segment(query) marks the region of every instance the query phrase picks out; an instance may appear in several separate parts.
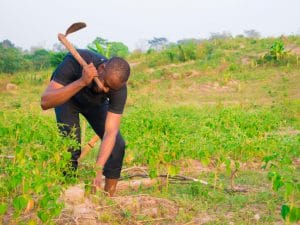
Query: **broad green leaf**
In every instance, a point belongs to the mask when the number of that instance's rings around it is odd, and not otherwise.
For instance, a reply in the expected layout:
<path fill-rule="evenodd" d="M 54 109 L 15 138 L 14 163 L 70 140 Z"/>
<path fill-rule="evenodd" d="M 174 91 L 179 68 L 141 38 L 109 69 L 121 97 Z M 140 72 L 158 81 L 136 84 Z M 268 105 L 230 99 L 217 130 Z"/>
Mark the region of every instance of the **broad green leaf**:
<path fill-rule="evenodd" d="M 282 180 L 281 181 L 281 176 L 280 175 L 276 175 L 273 181 L 273 189 L 276 191 L 278 191 L 284 184 Z"/>
<path fill-rule="evenodd" d="M 44 208 L 47 206 L 48 206 L 48 205 L 52 199 L 51 195 L 50 197 L 49 194 L 46 194 L 40 201 L 40 205 L 43 209 Z"/>
<path fill-rule="evenodd" d="M 47 212 L 43 211 L 39 211 L 38 213 L 38 217 L 43 221 L 41 222 L 45 222 L 43 223 L 47 222 L 49 220 L 49 216 Z"/>
<path fill-rule="evenodd" d="M 13 188 L 16 188 L 20 183 L 21 185 L 22 179 L 22 174 L 18 173 L 18 174 L 13 175 L 11 179 L 11 184 Z"/>
<path fill-rule="evenodd" d="M 95 45 L 96 47 L 98 52 L 103 55 L 105 55 L 105 52 L 103 48 L 99 42 L 97 41 L 96 40 Z"/>
<path fill-rule="evenodd" d="M 19 211 L 25 208 L 27 204 L 27 200 L 22 196 L 17 196 L 19 197 L 15 197 L 13 200 L 13 206 L 15 210 Z"/>
<path fill-rule="evenodd" d="M 286 220 L 287 215 L 289 214 L 290 210 L 289 206 L 285 205 L 282 205 L 281 211 L 281 215 L 284 220 Z"/>

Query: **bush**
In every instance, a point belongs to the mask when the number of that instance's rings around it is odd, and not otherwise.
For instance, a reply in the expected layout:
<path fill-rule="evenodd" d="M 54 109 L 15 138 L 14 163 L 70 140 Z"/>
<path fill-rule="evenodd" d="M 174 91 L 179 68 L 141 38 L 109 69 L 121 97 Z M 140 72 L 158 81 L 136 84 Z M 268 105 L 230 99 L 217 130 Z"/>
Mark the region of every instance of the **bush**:
<path fill-rule="evenodd" d="M 28 68 L 29 64 L 30 65 L 28 61 L 24 58 L 22 53 L 20 49 L 13 47 L 5 47 L 0 44 L 0 73 L 14 73 L 21 70 L 21 69 Z"/>
<path fill-rule="evenodd" d="M 263 64 L 282 65 L 297 64 L 297 57 L 293 55 L 289 55 L 285 50 L 284 44 L 282 40 L 280 39 L 274 42 L 269 49 L 268 53 L 267 53 L 257 60 L 257 63 L 261 65 Z"/>
<path fill-rule="evenodd" d="M 16 110 L 12 113 L 6 112 L 0 112 L 0 155 L 12 155 L 16 158 L 12 159 L 0 158 L 0 168 L 1 172 L 0 187 L 0 217 L 6 213 L 7 209 L 12 209 L 16 218 L 24 212 L 26 208 L 34 206 L 34 209 L 43 224 L 55 217 L 59 215 L 63 205 L 57 201 L 59 197 L 62 189 L 61 183 L 65 181 L 63 173 L 70 158 L 70 154 L 67 150 L 68 146 L 77 145 L 74 141 L 61 137 L 54 122 L 49 122 L 48 118 L 35 114 L 27 114 L 20 110 Z M 21 221 L 15 221 L 17 225 Z"/>
<path fill-rule="evenodd" d="M 67 54 L 67 52 L 51 52 L 50 59 L 50 63 L 52 67 L 56 67 L 62 62 L 64 58 Z"/>

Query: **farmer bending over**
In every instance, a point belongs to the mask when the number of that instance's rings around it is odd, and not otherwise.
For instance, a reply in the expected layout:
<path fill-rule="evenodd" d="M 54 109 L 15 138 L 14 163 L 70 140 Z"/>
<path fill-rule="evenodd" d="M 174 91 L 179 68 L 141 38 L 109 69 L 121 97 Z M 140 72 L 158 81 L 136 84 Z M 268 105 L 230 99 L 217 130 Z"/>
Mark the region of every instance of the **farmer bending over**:
<path fill-rule="evenodd" d="M 57 121 L 61 133 L 66 136 L 69 135 L 75 131 L 76 139 L 79 144 L 81 139 L 80 135 L 79 114 L 82 114 L 87 120 L 93 129 L 102 140 L 96 163 L 96 177 L 93 182 L 96 189 L 101 188 L 102 172 L 105 177 L 105 189 L 112 197 L 115 192 L 118 179 L 121 171 L 125 147 L 125 142 L 121 135 L 119 130 L 121 119 L 127 96 L 127 88 L 126 83 L 130 74 L 130 68 L 128 63 L 123 59 L 118 57 L 114 57 L 108 60 L 103 56 L 88 50 L 78 50 L 79 53 L 88 64 L 86 67 L 82 68 L 73 57 L 70 53 L 66 56 L 61 64 L 56 69 L 53 73 L 49 84 L 42 96 L 41 101 L 41 106 L 43 110 L 49 109 L 54 107 Z M 81 153 L 81 148 L 75 149 L 68 149 L 72 153 L 71 162 L 72 169 L 76 170 L 78 166 L 78 159 Z M 102 86 L 100 89 L 92 79 L 97 76 L 101 82 Z"/>

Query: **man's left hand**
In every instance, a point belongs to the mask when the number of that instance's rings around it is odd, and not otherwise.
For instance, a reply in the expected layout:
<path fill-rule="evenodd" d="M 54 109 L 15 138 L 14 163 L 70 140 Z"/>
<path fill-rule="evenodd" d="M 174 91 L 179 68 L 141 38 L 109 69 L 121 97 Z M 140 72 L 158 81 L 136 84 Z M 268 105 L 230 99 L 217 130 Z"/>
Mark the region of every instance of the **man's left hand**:
<path fill-rule="evenodd" d="M 97 173 L 95 179 L 93 181 L 93 191 L 94 193 L 102 189 L 102 185 L 101 187 L 102 181 L 102 171 L 97 171 Z"/>

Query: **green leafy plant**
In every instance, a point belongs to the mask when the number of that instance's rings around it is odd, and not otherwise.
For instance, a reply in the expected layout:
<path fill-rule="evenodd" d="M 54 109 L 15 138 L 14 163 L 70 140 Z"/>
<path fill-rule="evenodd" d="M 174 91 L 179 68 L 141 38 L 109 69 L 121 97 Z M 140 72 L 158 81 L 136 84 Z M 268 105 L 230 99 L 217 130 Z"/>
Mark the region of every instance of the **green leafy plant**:
<path fill-rule="evenodd" d="M 129 50 L 127 46 L 121 42 L 110 42 L 105 39 L 97 37 L 92 43 L 87 46 L 90 50 L 97 52 L 103 55 L 108 58 L 115 56 L 123 57 L 127 57 L 129 53 Z"/>
<path fill-rule="evenodd" d="M 8 208 L 12 208 L 16 219 L 17 224 L 19 216 L 29 210 L 36 211 L 39 218 L 42 222 L 46 224 L 60 214 L 63 205 L 58 200 L 62 190 L 61 184 L 66 182 L 62 172 L 67 169 L 67 165 L 70 158 L 70 153 L 66 151 L 68 146 L 73 146 L 78 145 L 74 141 L 61 137 L 58 132 L 55 123 L 48 123 L 45 117 L 39 115 L 25 114 L 21 110 L 9 115 L 10 120 L 7 119 L 8 114 L 4 113 L 0 113 L 0 131 L 1 135 L 0 142 L 0 154 L 9 155 L 14 155 L 13 160 L 4 158 L 0 159 L 1 171 L 0 190 L 1 188 L 0 199 L 0 216 L 6 213 Z"/>
<path fill-rule="evenodd" d="M 275 192 L 279 194 L 283 193 L 284 198 L 284 202 L 281 207 L 281 215 L 286 224 L 296 223 L 300 221 L 300 198 L 299 200 L 300 192 L 300 182 L 295 176 L 296 169 L 293 165 L 291 159 L 294 154 L 297 154 L 297 151 L 293 149 L 290 149 L 288 155 L 286 151 L 278 153 L 268 156 L 264 157 L 263 161 L 264 163 L 263 168 L 269 168 L 270 171 L 268 175 L 269 180 L 272 182 L 272 187 Z"/>
<path fill-rule="evenodd" d="M 287 64 L 288 60 L 287 56 L 287 52 L 285 50 L 283 41 L 280 39 L 274 42 L 269 49 L 268 53 L 264 54 L 262 58 L 257 61 L 259 65 L 260 64 L 267 63 L 284 64 Z"/>

